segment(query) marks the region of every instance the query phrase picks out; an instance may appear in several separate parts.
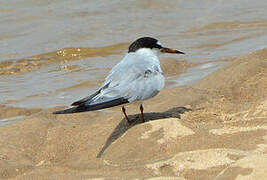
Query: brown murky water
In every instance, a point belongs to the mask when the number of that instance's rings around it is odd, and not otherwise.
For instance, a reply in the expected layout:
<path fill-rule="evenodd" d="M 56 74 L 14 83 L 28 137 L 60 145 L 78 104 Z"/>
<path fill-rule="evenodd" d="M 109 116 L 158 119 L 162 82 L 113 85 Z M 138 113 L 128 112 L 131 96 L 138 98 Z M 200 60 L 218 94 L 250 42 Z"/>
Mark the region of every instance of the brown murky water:
<path fill-rule="evenodd" d="M 105 0 L 99 1 L 77 0 L 16 0 L 8 1 L 0 0 L 0 104 L 31 108 L 36 107 L 45 108 L 69 104 L 74 101 L 91 93 L 98 87 L 112 66 L 122 59 L 127 50 L 129 43 L 141 36 L 149 36 L 156 37 L 167 46 L 179 49 L 187 53 L 184 57 L 178 57 L 171 55 L 165 55 L 161 57 L 162 61 L 169 58 L 175 58 L 178 62 L 182 60 L 191 63 L 200 63 L 200 65 L 190 68 L 182 75 L 172 74 L 167 77 L 168 81 L 175 82 L 176 86 L 192 84 L 223 65 L 228 58 L 267 47 L 267 0 L 248 1 L 238 0 L 230 1 L 214 0 L 196 1 L 190 0 L 166 1 L 161 0 L 153 1 L 109 1 Z"/>

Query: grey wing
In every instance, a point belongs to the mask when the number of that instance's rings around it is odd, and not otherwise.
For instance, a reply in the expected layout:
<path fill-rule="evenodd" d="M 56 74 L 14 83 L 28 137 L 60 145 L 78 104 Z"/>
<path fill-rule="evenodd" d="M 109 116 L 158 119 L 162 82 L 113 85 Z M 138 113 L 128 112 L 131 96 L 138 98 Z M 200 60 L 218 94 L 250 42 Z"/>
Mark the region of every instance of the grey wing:
<path fill-rule="evenodd" d="M 87 105 L 91 105 L 108 102 L 113 100 L 122 98 L 127 100 L 129 102 L 148 99 L 156 95 L 164 86 L 164 77 L 160 71 L 156 68 L 143 66 L 134 65 L 136 66 L 123 66 L 123 69 L 120 68 L 112 72 L 110 76 L 107 78 L 105 83 L 103 87 L 108 86 L 101 90 L 97 95 L 93 97 L 90 101 L 86 102 Z"/>
<path fill-rule="evenodd" d="M 164 77 L 161 72 L 157 71 L 157 69 L 154 69 L 146 67 L 145 69 L 138 69 L 142 71 L 140 72 L 139 72 L 137 76 L 136 75 L 133 81 L 132 78 L 129 78 L 128 83 L 128 85 L 121 87 L 121 92 L 120 92 L 123 96 L 125 98 L 130 102 L 142 100 L 145 100 L 154 97 L 164 86 Z"/>

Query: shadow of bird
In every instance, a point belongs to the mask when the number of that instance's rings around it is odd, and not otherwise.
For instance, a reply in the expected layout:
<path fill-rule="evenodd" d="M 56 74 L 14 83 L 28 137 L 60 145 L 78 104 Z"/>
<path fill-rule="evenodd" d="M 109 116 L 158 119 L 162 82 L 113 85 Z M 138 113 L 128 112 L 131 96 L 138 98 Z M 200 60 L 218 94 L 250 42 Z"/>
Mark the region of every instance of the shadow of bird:
<path fill-rule="evenodd" d="M 130 123 L 127 122 L 125 118 L 124 117 L 116 127 L 108 138 L 105 144 L 97 155 L 97 156 L 95 157 L 100 158 L 108 147 L 115 141 L 120 137 L 128 130 L 134 126 L 138 124 L 143 123 L 140 117 L 140 114 L 133 114 L 135 115 L 130 115 L 128 116 L 130 121 Z M 168 118 L 181 118 L 180 114 L 182 114 L 185 112 L 190 111 L 192 110 L 184 107 L 176 107 L 160 113 L 159 112 L 155 112 L 147 113 L 144 114 L 145 122 L 161 119 Z"/>

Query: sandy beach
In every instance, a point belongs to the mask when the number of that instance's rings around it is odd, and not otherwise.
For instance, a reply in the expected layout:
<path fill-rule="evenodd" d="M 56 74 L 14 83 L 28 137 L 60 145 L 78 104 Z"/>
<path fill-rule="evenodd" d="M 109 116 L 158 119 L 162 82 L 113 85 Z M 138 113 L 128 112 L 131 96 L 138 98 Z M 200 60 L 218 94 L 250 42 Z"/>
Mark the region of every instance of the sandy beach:
<path fill-rule="evenodd" d="M 0 134 L 0 179 L 121 179 L 235 179 L 264 179 L 267 175 L 267 146 L 266 142 L 267 116 L 267 96 L 266 92 L 267 86 L 267 49 L 263 49 L 238 57 L 232 58 L 228 64 L 191 86 L 183 86 L 165 89 L 156 97 L 144 103 L 146 123 L 140 123 L 138 111 L 136 104 L 127 105 L 132 123 L 128 126 L 118 107 L 111 108 L 108 112 L 98 111 L 85 113 L 65 115 L 52 115 L 53 111 L 64 107 L 59 107 L 46 110 L 1 107 L 1 118 L 12 118 L 12 116 L 24 116 L 24 119 L 1 127 Z"/>

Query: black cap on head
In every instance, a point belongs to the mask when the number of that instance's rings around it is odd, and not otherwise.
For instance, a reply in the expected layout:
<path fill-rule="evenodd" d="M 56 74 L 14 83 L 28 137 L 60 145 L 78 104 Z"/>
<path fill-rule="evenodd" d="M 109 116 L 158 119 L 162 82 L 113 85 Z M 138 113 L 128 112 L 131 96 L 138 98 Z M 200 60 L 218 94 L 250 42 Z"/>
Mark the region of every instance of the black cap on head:
<path fill-rule="evenodd" d="M 150 37 L 144 37 L 140 38 L 133 42 L 129 47 L 128 53 L 132 52 L 136 52 L 138 49 L 143 48 L 151 48 L 149 49 L 156 48 L 161 49 L 162 47 L 159 43 L 158 45 L 158 40 Z"/>

